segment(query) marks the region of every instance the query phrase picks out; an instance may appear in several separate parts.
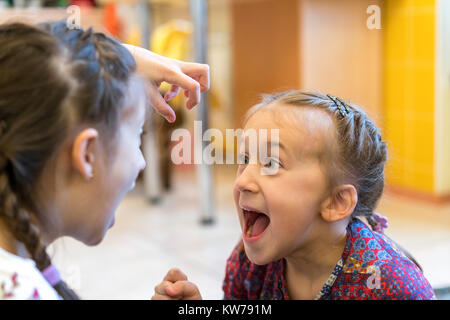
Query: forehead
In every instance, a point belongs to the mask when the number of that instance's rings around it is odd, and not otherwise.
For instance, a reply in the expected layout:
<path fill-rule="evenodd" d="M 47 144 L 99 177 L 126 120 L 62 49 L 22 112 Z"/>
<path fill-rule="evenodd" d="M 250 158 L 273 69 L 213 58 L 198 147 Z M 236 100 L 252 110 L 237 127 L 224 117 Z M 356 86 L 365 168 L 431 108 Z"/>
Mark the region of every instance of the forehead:
<path fill-rule="evenodd" d="M 143 81 L 136 74 L 130 78 L 125 97 L 124 106 L 121 115 L 122 120 L 134 123 L 144 121 L 146 116 L 148 107 L 147 100 L 147 95 Z"/>
<path fill-rule="evenodd" d="M 245 125 L 244 130 L 252 129 L 256 130 L 263 129 L 279 129 L 279 138 L 281 143 L 297 157 L 312 156 L 317 156 L 323 153 L 326 141 L 332 141 L 328 139 L 334 139 L 333 131 L 335 127 L 332 119 L 325 111 L 314 107 L 300 106 L 294 106 L 274 103 L 270 105 L 260 109 L 253 114 L 248 120 Z"/>

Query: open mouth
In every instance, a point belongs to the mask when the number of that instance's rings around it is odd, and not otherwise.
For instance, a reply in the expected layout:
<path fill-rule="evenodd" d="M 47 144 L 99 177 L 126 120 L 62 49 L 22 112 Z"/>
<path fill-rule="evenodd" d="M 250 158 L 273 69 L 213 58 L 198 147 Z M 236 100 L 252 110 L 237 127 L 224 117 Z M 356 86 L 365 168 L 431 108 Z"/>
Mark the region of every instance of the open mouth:
<path fill-rule="evenodd" d="M 248 238 L 254 238 L 258 237 L 264 233 L 270 223 L 269 217 L 265 214 L 261 212 L 253 211 L 242 209 L 244 217 L 244 235 Z"/>

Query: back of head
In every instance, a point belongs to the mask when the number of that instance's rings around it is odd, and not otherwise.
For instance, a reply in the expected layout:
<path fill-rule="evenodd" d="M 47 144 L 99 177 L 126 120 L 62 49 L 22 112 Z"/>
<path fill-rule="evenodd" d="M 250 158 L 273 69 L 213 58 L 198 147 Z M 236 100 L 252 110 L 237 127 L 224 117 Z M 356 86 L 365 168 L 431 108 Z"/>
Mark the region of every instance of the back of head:
<path fill-rule="evenodd" d="M 72 129 L 78 126 L 89 125 L 108 132 L 113 137 L 118 125 L 120 112 L 129 80 L 136 68 L 135 62 L 132 56 L 119 42 L 102 34 L 87 30 L 77 29 L 69 30 L 64 21 L 53 23 L 45 23 L 37 26 L 15 23 L 0 25 L 0 201 L 0 218 L 8 227 L 15 238 L 24 244 L 39 270 L 45 270 L 51 263 L 40 231 L 31 221 L 30 214 L 34 214 L 38 220 L 45 214 L 39 210 L 35 191 L 37 182 L 45 166 L 49 163 Z M 66 288 L 63 282 L 55 286 L 62 298 L 76 298 L 75 294 Z"/>

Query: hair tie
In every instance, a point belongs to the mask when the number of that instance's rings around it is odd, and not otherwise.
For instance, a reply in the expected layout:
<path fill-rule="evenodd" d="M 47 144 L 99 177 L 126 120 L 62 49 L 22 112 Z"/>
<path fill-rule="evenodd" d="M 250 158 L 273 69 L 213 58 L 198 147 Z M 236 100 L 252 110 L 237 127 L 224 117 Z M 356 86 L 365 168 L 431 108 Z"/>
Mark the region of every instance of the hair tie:
<path fill-rule="evenodd" d="M 388 228 L 388 218 L 376 212 L 375 211 L 372 215 L 376 221 L 376 224 L 373 229 L 375 231 L 384 234 L 384 230 Z"/>
<path fill-rule="evenodd" d="M 42 271 L 42 274 L 43 276 L 51 286 L 54 286 L 61 281 L 60 273 L 59 272 L 56 267 L 52 264 L 50 265 Z"/>

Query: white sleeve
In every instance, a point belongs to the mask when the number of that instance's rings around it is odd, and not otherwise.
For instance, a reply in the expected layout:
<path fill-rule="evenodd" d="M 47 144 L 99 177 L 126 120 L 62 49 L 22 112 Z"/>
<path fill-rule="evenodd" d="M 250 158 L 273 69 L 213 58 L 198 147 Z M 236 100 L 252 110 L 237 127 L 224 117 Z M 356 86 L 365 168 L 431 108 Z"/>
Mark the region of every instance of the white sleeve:
<path fill-rule="evenodd" d="M 42 276 L 32 260 L 28 259 L 24 259 L 0 249 L 0 300 L 5 299 L 19 300 L 40 299 L 60 299 L 56 292 L 47 282 Z"/>
<path fill-rule="evenodd" d="M 0 269 L 0 299 L 24 300 L 35 299 L 40 299 L 41 297 L 39 292 L 37 288 L 33 285 L 32 280 L 25 276 L 16 272 L 10 273 Z"/>

